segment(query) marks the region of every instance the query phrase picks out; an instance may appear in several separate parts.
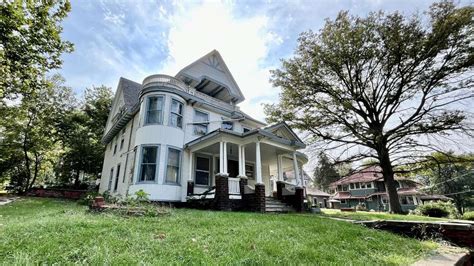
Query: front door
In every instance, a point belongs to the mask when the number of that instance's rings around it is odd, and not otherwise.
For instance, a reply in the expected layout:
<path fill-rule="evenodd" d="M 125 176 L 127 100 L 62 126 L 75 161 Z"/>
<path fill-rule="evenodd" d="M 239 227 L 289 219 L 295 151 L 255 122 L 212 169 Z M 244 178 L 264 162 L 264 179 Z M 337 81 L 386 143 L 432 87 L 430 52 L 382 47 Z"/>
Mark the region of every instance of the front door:
<path fill-rule="evenodd" d="M 234 160 L 228 160 L 227 163 L 227 168 L 229 176 L 230 177 L 237 177 L 239 173 L 239 165 L 238 161 Z M 220 173 L 219 164 L 219 157 L 217 157 L 216 160 L 216 166 L 217 172 L 215 173 Z"/>

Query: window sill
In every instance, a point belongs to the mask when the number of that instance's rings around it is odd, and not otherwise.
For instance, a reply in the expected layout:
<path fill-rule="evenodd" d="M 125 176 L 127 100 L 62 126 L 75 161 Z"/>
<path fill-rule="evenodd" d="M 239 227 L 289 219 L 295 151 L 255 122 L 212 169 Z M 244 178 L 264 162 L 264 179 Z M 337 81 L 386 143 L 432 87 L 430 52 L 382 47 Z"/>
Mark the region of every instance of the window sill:
<path fill-rule="evenodd" d="M 163 185 L 176 186 L 182 187 L 181 186 L 181 184 L 177 183 L 164 182 Z"/>

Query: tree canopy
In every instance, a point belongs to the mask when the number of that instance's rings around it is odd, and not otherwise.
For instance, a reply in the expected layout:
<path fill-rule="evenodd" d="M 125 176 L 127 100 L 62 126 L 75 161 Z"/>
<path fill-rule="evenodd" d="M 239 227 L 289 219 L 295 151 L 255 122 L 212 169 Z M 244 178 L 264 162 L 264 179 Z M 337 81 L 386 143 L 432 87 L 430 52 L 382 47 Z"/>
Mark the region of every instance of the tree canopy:
<path fill-rule="evenodd" d="M 310 133 L 313 147 L 338 153 L 338 161 L 357 161 L 369 158 L 375 158 L 381 166 L 392 212 L 402 213 L 397 193 L 394 178 L 395 167 L 426 155 L 434 146 L 428 142 L 432 137 L 453 134 L 473 134 L 469 123 L 473 116 L 459 103 L 471 101 L 474 96 L 473 87 L 474 39 L 474 6 L 456 7 L 452 2 L 446 1 L 433 4 L 423 15 L 404 16 L 397 12 L 389 14 L 382 12 L 371 13 L 366 17 L 351 16 L 347 11 L 340 12 L 335 20 L 328 20 L 319 32 L 308 31 L 301 34 L 298 40 L 299 44 L 292 59 L 284 60 L 281 69 L 272 71 L 272 83 L 282 90 L 279 103 L 265 106 L 268 122 L 285 121 L 295 128 Z"/>
<path fill-rule="evenodd" d="M 341 176 L 334 165 L 325 153 L 321 152 L 318 156 L 318 166 L 314 169 L 313 180 L 315 186 L 324 191 L 328 191 L 330 183 L 334 182 L 341 178 Z"/>
<path fill-rule="evenodd" d="M 44 75 L 49 71 L 58 68 L 62 65 L 61 55 L 65 52 L 72 52 L 73 44 L 61 38 L 62 26 L 60 24 L 70 11 L 71 6 L 69 1 L 4 1 L 0 6 L 0 37 L 1 41 L 0 50 L 0 107 L 5 104 L 4 99 L 11 100 L 33 93 L 46 86 L 48 82 Z"/>

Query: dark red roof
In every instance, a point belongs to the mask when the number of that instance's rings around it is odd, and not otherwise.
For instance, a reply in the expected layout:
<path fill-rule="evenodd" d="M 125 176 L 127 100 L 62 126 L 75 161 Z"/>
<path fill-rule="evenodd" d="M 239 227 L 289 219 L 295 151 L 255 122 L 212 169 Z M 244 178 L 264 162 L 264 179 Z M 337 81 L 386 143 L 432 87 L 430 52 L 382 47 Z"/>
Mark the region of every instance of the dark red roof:
<path fill-rule="evenodd" d="M 382 171 L 381 171 L 380 167 L 376 166 L 371 166 L 347 176 L 340 179 L 330 184 L 330 187 L 334 187 L 338 185 L 347 184 L 357 182 L 371 182 L 376 180 L 383 179 Z"/>

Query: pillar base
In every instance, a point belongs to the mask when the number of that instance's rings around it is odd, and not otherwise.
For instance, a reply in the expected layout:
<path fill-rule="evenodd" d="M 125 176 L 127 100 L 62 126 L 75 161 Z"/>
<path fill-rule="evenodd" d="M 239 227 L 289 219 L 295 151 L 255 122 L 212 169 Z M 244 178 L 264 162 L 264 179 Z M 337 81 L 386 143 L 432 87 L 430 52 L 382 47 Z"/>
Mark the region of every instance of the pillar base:
<path fill-rule="evenodd" d="M 256 183 L 258 184 L 255 184 L 255 203 L 256 208 L 255 208 L 257 212 L 265 212 L 266 208 L 265 193 L 265 185 L 260 183 Z"/>
<path fill-rule="evenodd" d="M 230 210 L 229 190 L 228 183 L 228 175 L 226 174 L 217 174 L 215 178 L 215 186 L 216 184 L 215 194 L 216 208 L 219 210 Z"/>
<path fill-rule="evenodd" d="M 294 206 L 296 210 L 296 211 L 300 212 L 304 212 L 304 189 L 301 187 L 296 187 L 295 190 L 295 195 Z"/>

